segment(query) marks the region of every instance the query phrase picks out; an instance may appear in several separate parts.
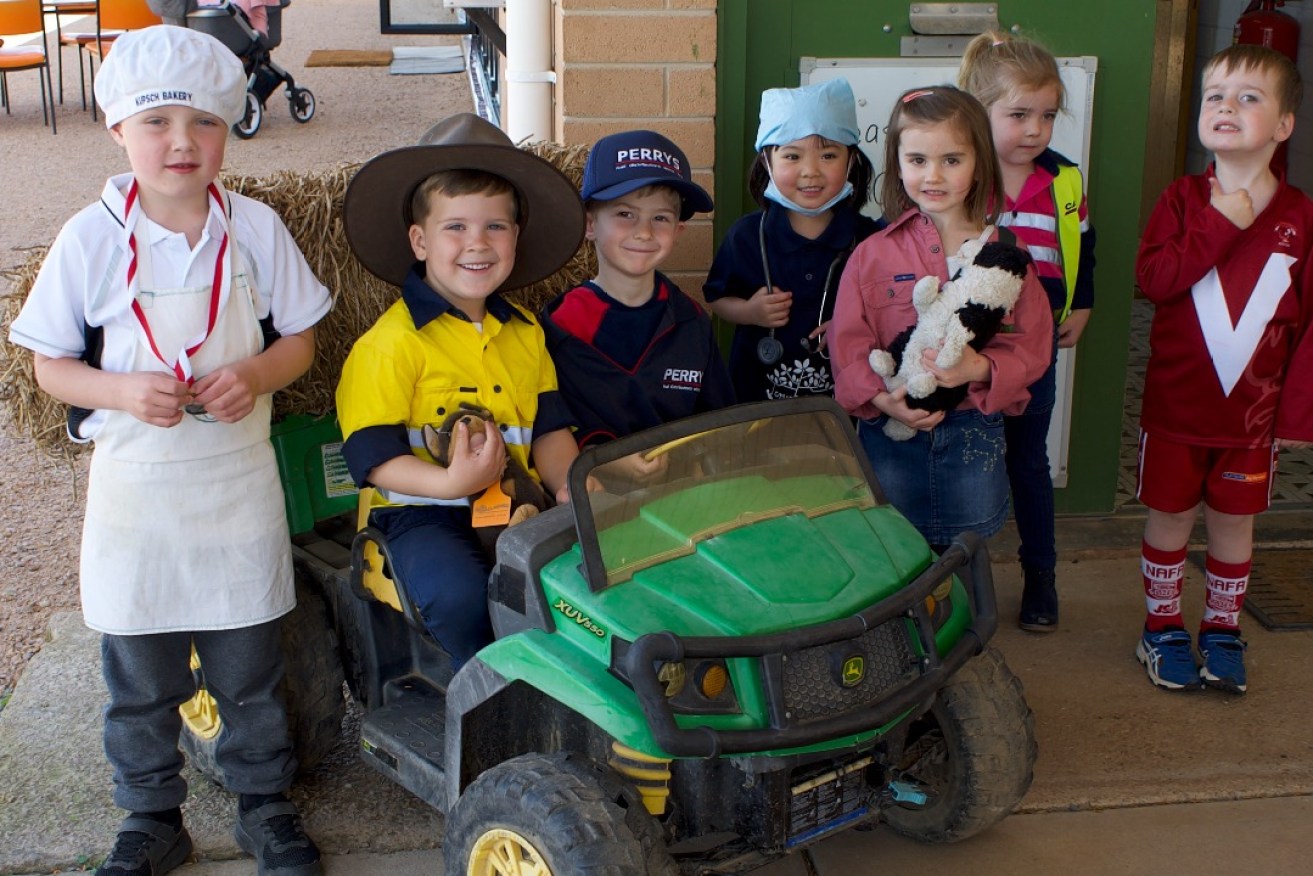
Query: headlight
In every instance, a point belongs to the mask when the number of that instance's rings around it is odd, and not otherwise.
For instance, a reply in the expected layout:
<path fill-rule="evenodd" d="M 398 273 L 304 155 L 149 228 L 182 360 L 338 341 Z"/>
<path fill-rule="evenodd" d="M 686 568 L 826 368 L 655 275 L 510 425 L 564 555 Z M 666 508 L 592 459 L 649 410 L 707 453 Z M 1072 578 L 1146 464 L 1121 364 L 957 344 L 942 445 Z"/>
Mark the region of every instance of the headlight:
<path fill-rule="evenodd" d="M 925 607 L 930 618 L 932 627 L 937 630 L 944 625 L 952 613 L 951 594 L 954 580 L 950 577 L 941 582 L 924 600 Z"/>
<path fill-rule="evenodd" d="M 729 686 L 729 677 L 726 667 L 718 663 L 704 663 L 698 667 L 697 684 L 698 690 L 707 700 L 717 700 Z"/>
<path fill-rule="evenodd" d="M 687 673 L 683 663 L 668 662 L 661 665 L 657 673 L 658 679 L 662 686 L 666 697 L 670 699 L 679 695 L 686 685 Z"/>
<path fill-rule="evenodd" d="M 664 698 L 674 712 L 684 714 L 723 715 L 741 712 L 726 658 L 691 658 L 683 660 L 655 661 L 652 667 Z M 610 672 L 627 685 L 633 686 L 625 668 L 630 644 L 619 637 L 613 637 L 611 643 L 613 649 Z"/>
<path fill-rule="evenodd" d="M 662 683 L 671 706 L 676 712 L 690 714 L 717 714 L 736 713 L 739 709 L 727 666 L 722 659 L 698 659 L 675 663 L 662 664 L 658 671 L 658 677 Z"/>

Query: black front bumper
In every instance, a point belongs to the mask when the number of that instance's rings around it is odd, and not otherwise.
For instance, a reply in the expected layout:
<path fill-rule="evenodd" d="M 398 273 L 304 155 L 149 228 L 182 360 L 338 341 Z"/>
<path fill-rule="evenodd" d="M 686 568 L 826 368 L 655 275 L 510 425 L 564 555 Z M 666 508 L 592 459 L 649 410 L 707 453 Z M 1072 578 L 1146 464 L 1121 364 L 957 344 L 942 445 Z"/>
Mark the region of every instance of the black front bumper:
<path fill-rule="evenodd" d="M 642 635 L 630 647 L 624 659 L 625 672 L 636 693 L 657 743 L 671 756 L 702 757 L 800 747 L 878 728 L 918 705 L 928 704 L 937 690 L 969 659 L 979 653 L 997 629 L 997 611 L 987 547 L 973 532 L 960 536 L 943 556 L 898 593 L 848 618 L 781 633 L 748 637 L 682 637 L 666 632 Z M 918 653 L 907 677 L 883 693 L 878 699 L 839 713 L 807 718 L 797 715 L 786 698 L 783 665 L 791 658 L 817 648 L 868 639 L 889 622 L 903 625 L 910 618 Z M 659 664 L 701 658 L 746 658 L 761 659 L 772 726 L 763 729 L 725 730 L 680 727 L 656 673 Z M 963 579 L 970 599 L 971 619 L 959 640 L 941 658 L 925 599 L 947 576 L 956 573 Z"/>

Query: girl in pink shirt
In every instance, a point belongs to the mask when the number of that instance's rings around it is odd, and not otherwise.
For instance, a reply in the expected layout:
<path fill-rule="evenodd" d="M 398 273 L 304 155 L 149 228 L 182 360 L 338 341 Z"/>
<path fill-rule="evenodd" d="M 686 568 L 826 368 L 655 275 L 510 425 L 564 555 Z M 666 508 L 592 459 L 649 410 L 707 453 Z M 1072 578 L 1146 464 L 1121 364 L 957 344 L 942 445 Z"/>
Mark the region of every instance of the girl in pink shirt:
<path fill-rule="evenodd" d="M 925 352 L 924 362 L 941 387 L 968 386 L 968 397 L 956 410 L 932 412 L 909 406 L 905 386 L 891 392 L 867 361 L 872 349 L 887 349 L 896 336 L 918 319 L 911 297 L 916 280 L 931 273 L 948 282 L 961 270 L 959 251 L 966 241 L 997 237 L 993 224 L 1003 199 L 1002 179 L 985 110 L 972 96 L 948 85 L 907 91 L 896 103 L 887 131 L 881 202 L 890 225 L 857 247 L 841 279 L 830 337 L 838 402 L 859 419 L 859 435 L 887 497 L 939 551 L 966 529 L 989 537 L 1001 527 L 1007 513 L 1008 483 L 1004 461 L 1003 413 L 1020 413 L 1029 399 L 1028 387 L 1046 371 L 1052 356 L 1053 322 L 1046 296 L 1032 267 L 1028 268 L 1021 294 L 1003 329 L 979 351 L 966 347 L 957 366 L 936 368 L 933 350 Z M 888 416 L 917 431 L 909 441 L 894 441 L 881 428 Z"/>

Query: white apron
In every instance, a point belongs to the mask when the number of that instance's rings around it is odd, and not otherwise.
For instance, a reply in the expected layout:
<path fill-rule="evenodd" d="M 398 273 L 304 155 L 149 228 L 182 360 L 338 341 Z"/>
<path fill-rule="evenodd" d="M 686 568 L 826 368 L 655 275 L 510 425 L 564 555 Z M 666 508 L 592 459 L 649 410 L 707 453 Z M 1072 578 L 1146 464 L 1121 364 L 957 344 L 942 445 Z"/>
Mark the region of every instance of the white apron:
<path fill-rule="evenodd" d="M 97 434 L 90 469 L 81 558 L 81 598 L 86 625 L 99 631 L 118 635 L 243 627 L 271 620 L 290 611 L 294 604 L 290 547 L 281 483 L 269 435 L 271 398 L 260 396 L 250 414 L 235 425 L 187 414 L 172 429 L 149 425 L 122 411 L 112 411 Z M 213 329 L 189 361 L 197 379 L 222 365 L 259 353 L 263 341 L 249 280 L 231 237 L 227 245 L 232 289 L 223 297 Z M 206 323 L 212 288 L 150 289 L 149 244 L 141 246 L 137 296 L 159 350 L 177 350 Z M 133 370 L 165 370 L 137 327 L 141 342 L 135 345 Z"/>

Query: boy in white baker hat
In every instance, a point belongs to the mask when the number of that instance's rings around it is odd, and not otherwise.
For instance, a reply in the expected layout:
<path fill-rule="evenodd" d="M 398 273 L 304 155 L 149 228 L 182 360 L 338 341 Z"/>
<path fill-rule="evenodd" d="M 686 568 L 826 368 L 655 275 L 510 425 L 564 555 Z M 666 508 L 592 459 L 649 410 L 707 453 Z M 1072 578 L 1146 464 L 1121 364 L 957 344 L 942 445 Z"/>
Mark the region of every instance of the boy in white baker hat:
<path fill-rule="evenodd" d="M 81 596 L 85 622 L 102 633 L 102 664 L 110 698 L 105 714 L 104 747 L 114 770 L 114 803 L 130 812 L 98 874 L 156 876 L 182 864 L 193 851 L 179 808 L 188 794 L 181 772 L 179 707 L 197 692 L 188 659 L 194 645 L 223 724 L 213 754 L 230 790 L 239 795 L 238 843 L 259 860 L 258 873 L 300 876 L 322 873 L 318 852 L 286 795 L 296 767 L 279 689 L 281 682 L 280 619 L 295 603 L 284 499 L 269 435 L 271 394 L 308 370 L 314 353 L 314 327 L 331 302 L 277 215 L 265 205 L 226 191 L 217 183 L 228 130 L 243 114 L 246 81 L 241 62 L 217 40 L 183 28 L 159 26 L 121 35 L 94 83 L 112 137 L 125 150 L 132 172 L 109 179 L 99 200 L 73 217 L 57 236 L 9 339 L 34 351 L 37 381 L 46 392 L 73 407 L 68 429 L 74 441 L 94 441 L 81 552 Z"/>

